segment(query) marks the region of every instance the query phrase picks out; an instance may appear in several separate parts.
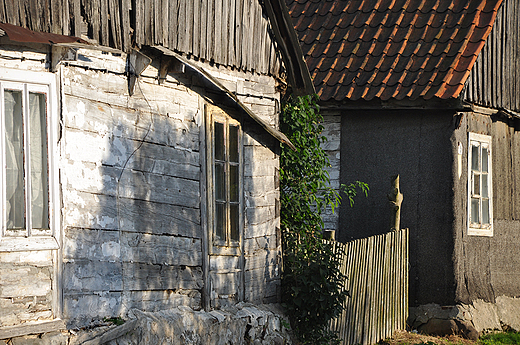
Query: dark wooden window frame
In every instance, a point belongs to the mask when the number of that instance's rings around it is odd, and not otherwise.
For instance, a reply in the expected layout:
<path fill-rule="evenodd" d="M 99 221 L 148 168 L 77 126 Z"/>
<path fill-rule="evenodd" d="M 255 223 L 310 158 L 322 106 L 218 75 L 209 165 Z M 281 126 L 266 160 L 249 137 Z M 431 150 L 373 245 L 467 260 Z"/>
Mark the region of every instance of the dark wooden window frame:
<path fill-rule="evenodd" d="M 207 205 L 209 250 L 210 254 L 229 255 L 241 255 L 244 224 L 243 182 L 243 148 L 241 126 L 238 121 L 216 106 L 206 105 L 206 123 L 207 191 L 208 201 Z M 231 159 L 229 149 L 229 127 L 237 128 L 237 147 L 238 159 Z M 215 142 L 215 125 L 223 126 L 225 147 L 216 147 Z M 231 168 L 236 170 L 238 182 L 236 189 L 232 193 L 230 173 Z M 224 229 L 218 229 L 217 212 L 218 208 L 225 213 Z M 217 196 L 218 175 L 224 179 L 224 195 Z M 234 218 L 236 232 L 232 231 L 232 222 L 230 218 Z M 217 166 L 223 167 L 223 173 L 217 174 Z M 231 217 L 233 207 L 238 215 Z M 224 157 L 215 157 L 220 153 L 224 152 Z"/>

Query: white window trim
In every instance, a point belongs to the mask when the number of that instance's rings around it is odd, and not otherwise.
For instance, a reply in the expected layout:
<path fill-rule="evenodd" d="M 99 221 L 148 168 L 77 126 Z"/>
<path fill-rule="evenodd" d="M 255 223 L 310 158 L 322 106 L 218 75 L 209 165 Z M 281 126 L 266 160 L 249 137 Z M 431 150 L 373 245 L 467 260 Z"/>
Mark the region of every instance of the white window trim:
<path fill-rule="evenodd" d="M 21 237 L 4 236 L 4 231 L 3 227 L 5 214 L 3 200 L 3 196 L 0 200 L 1 211 L 0 214 L 0 252 L 26 251 L 59 249 L 60 238 L 59 223 L 60 208 L 59 203 L 59 189 L 57 157 L 59 157 L 57 141 L 58 137 L 58 108 L 57 75 L 49 72 L 39 72 L 0 68 L 0 85 L 11 83 L 26 84 L 32 90 L 45 90 L 47 94 L 47 104 L 49 109 L 47 122 L 48 148 L 48 164 L 49 170 L 48 174 L 49 200 L 49 223 L 52 235 L 50 236 L 35 236 Z M 1 140 L 0 144 L 1 152 L 0 160 L 3 167 L 5 161 L 3 150 L 4 141 L 3 116 L 0 120 L 0 130 Z M 2 182 L 0 186 L 0 195 L 5 195 L 5 182 L 2 176 Z"/>
<path fill-rule="evenodd" d="M 492 160 L 493 153 L 492 144 L 492 137 L 487 135 L 478 134 L 469 132 L 468 135 L 468 156 L 467 163 L 468 167 L 467 202 L 467 223 L 468 235 L 477 236 L 482 236 L 493 237 L 493 190 L 492 177 L 493 173 Z M 471 206 L 472 182 L 472 171 L 471 167 L 472 153 L 472 142 L 486 143 L 488 147 L 488 183 L 489 205 L 489 214 L 490 222 L 489 226 L 483 227 L 478 227 L 472 226 L 471 219 Z"/>

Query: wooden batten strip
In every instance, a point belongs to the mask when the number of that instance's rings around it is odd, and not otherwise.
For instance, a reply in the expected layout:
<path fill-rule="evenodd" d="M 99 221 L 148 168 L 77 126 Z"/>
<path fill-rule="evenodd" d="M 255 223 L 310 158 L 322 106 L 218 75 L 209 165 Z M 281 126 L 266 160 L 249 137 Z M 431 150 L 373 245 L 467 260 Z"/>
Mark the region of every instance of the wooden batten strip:
<path fill-rule="evenodd" d="M 202 68 L 192 63 L 187 59 L 173 51 L 167 48 L 160 46 L 154 46 L 152 47 L 160 51 L 164 54 L 175 58 L 187 66 L 193 69 L 199 73 L 217 87 L 223 91 L 241 107 L 249 116 L 270 134 L 278 140 L 283 143 L 287 145 L 293 150 L 297 149 L 290 141 L 283 133 L 277 130 L 270 125 L 252 111 L 243 103 L 238 99 L 236 95 L 229 90 L 221 83 L 209 73 Z"/>
<path fill-rule="evenodd" d="M 66 328 L 64 320 L 59 319 L 48 321 L 29 323 L 17 326 L 12 326 L 4 327 L 0 328 L 0 339 L 6 339 L 31 334 L 45 333 L 55 331 L 61 330 Z"/>

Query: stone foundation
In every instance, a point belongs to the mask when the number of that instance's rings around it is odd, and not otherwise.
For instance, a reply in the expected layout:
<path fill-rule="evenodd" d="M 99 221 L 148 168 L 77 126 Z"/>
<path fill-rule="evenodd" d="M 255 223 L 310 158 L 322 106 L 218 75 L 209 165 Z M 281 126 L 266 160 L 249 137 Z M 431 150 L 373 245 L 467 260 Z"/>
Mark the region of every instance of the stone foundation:
<path fill-rule="evenodd" d="M 182 344 L 199 345 L 212 344 L 219 345 L 230 344 L 281 345 L 292 344 L 289 330 L 283 325 L 288 325 L 288 321 L 283 315 L 279 305 L 272 304 L 255 306 L 247 303 L 239 303 L 238 305 L 221 310 L 214 310 L 209 312 L 197 311 L 185 306 L 181 306 L 173 309 L 156 312 L 145 312 L 135 309 L 129 311 L 129 319 L 123 324 L 118 326 L 105 323 L 88 329 L 66 331 L 20 337 L 10 339 L 12 345 L 30 344 L 47 345 L 90 345 L 97 344 L 120 345 L 157 344 Z M 7 340 L 0 340 L 0 345 L 7 344 Z"/>
<path fill-rule="evenodd" d="M 423 333 L 441 335 L 458 334 L 471 338 L 475 338 L 475 332 L 480 335 L 483 331 L 490 330 L 501 330 L 505 328 L 511 328 L 515 330 L 520 330 L 520 298 L 516 298 L 501 296 L 496 298 L 496 303 L 489 303 L 481 300 L 477 300 L 468 305 L 460 304 L 453 306 L 441 306 L 437 304 L 429 304 L 414 308 L 410 308 L 408 325 L 412 330 L 416 330 Z"/>

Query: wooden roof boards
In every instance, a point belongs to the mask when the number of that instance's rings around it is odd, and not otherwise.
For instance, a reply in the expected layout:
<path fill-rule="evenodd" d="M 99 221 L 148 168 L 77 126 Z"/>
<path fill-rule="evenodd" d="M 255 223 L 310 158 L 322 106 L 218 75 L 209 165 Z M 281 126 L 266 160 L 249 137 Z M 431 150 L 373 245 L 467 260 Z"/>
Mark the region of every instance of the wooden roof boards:
<path fill-rule="evenodd" d="M 0 22 L 13 24 L 32 30 L 64 35 L 81 37 L 85 34 L 100 45 L 107 46 L 127 52 L 133 47 L 161 45 L 169 49 L 181 52 L 191 57 L 213 62 L 222 65 L 261 74 L 278 76 L 280 72 L 281 58 L 276 49 L 274 36 L 268 30 L 271 26 L 269 19 L 259 0 L 71 0 L 0 0 Z"/>
<path fill-rule="evenodd" d="M 286 0 L 297 33 L 318 94 L 323 101 L 366 100 L 379 99 L 384 101 L 391 99 L 447 99 L 459 97 L 472 68 L 489 35 L 502 0 L 473 0 L 463 1 L 441 0 Z"/>
<path fill-rule="evenodd" d="M 495 23 L 484 47 L 478 57 L 467 81 L 463 96 L 466 101 L 497 109 L 508 109 L 520 114 L 520 2 L 516 0 L 504 0 L 496 18 Z"/>

